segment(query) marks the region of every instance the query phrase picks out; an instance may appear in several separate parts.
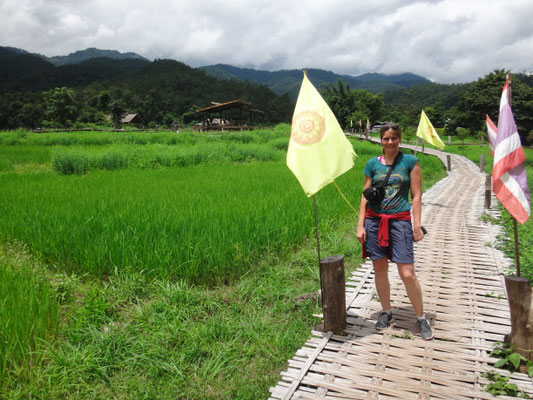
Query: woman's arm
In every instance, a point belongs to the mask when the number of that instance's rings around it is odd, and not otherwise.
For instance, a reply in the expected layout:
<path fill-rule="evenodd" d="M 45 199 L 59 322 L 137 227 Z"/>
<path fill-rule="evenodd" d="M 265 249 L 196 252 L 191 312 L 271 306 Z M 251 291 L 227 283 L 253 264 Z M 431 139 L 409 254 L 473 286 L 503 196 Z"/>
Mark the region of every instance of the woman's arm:
<path fill-rule="evenodd" d="M 364 243 L 366 240 L 366 231 L 364 227 L 364 223 L 366 211 L 367 204 L 368 202 L 362 194 L 361 198 L 359 214 L 358 220 L 357 231 L 357 237 L 360 243 Z M 371 186 L 372 182 L 371 178 L 365 175 L 364 185 L 363 190 Z"/>
<path fill-rule="evenodd" d="M 422 194 L 421 183 L 421 170 L 418 162 L 417 161 L 410 174 L 410 188 L 412 201 L 413 219 L 413 240 L 416 242 L 420 240 L 424 237 L 421 227 L 421 198 Z"/>

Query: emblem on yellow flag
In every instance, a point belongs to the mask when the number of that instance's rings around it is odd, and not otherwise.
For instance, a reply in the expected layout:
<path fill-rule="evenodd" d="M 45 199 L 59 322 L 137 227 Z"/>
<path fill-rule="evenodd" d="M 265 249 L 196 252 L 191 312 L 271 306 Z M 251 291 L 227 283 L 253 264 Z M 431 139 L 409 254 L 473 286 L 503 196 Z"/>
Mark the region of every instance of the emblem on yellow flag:
<path fill-rule="evenodd" d="M 416 136 L 422 138 L 422 139 L 438 148 L 438 149 L 443 150 L 445 146 L 423 110 L 422 109 L 420 120 L 417 131 Z"/>
<path fill-rule="evenodd" d="M 353 157 L 356 155 L 351 144 L 345 136 L 333 113 L 321 96 L 304 73 L 304 76 L 295 108 L 292 121 L 291 136 L 287 153 L 287 164 L 289 168 L 295 175 L 308 197 L 313 195 L 336 178 L 354 166 Z"/>

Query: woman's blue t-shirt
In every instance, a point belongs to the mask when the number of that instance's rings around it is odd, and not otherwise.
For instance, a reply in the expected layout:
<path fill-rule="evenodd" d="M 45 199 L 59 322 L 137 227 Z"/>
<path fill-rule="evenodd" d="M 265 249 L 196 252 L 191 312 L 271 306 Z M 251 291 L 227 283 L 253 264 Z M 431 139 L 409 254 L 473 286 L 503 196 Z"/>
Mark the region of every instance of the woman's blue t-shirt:
<path fill-rule="evenodd" d="M 376 213 L 385 214 L 393 214 L 411 210 L 411 205 L 409 202 L 410 178 L 410 173 L 418 160 L 416 156 L 400 153 L 400 159 L 395 166 L 389 178 L 388 183 L 385 187 L 385 199 L 378 205 L 368 204 L 369 208 Z M 386 177 L 389 167 L 381 163 L 377 157 L 373 157 L 367 163 L 364 169 L 364 174 L 372 179 L 373 184 L 384 181 Z"/>

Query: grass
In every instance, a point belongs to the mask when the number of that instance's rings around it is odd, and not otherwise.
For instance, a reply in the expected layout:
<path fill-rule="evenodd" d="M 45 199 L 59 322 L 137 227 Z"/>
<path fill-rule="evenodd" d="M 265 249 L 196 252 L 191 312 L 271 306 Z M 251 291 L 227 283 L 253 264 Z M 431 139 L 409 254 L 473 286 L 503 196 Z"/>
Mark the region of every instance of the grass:
<path fill-rule="evenodd" d="M 0 199 L 0 236 L 3 241 L 19 240 L 27 244 L 47 262 L 60 263 L 69 271 L 88 272 L 100 278 L 117 270 L 143 271 L 147 275 L 185 279 L 196 283 L 230 279 L 243 274 L 259 259 L 265 249 L 285 253 L 308 235 L 313 226 L 312 200 L 305 197 L 295 179 L 283 163 L 267 163 L 206 165 L 187 168 L 148 170 L 129 169 L 112 172 L 98 172 L 83 176 L 60 176 L 52 173 L 3 176 L 2 181 L 3 195 Z M 326 225 L 346 214 L 347 208 L 332 186 L 317 195 L 321 214 L 321 224 Z M 355 204 L 362 185 L 361 171 L 353 170 L 338 181 L 346 194 Z"/>
<path fill-rule="evenodd" d="M 129 168 L 139 168 L 182 167 L 203 164 L 213 164 L 227 162 L 274 161 L 284 160 L 286 152 L 260 144 L 227 143 L 221 142 L 202 143 L 194 146 L 173 146 L 154 144 L 140 146 L 136 145 L 113 145 L 102 148 L 72 146 L 68 148 L 60 148 L 52 151 L 52 167 L 60 175 L 84 174 L 91 170 L 111 170 Z"/>
<path fill-rule="evenodd" d="M 4 246 L 0 252 L 0 389 L 6 380 L 17 379 L 23 382 L 27 380 L 32 368 L 40 363 L 42 354 L 40 350 L 57 327 L 59 306 L 56 292 L 47 280 L 24 254 L 20 247 Z"/>
<path fill-rule="evenodd" d="M 60 339 L 53 345 L 41 350 L 44 363 L 41 368 L 32 370 L 32 378 L 26 381 L 14 379 L 7 382 L 3 392 L 6 398 L 56 398 L 67 399 L 106 398 L 127 399 L 131 398 L 244 399 L 267 398 L 268 387 L 275 384 L 286 362 L 305 341 L 311 328 L 320 322 L 311 315 L 320 311 L 313 301 L 295 303 L 292 297 L 317 290 L 319 286 L 315 244 L 312 238 L 304 241 L 298 249 L 282 258 L 275 252 L 266 253 L 256 267 L 233 284 L 209 287 L 193 285 L 181 280 L 149 279 L 143 274 L 118 272 L 104 280 L 95 280 L 88 276 L 56 274 L 63 300 Z M 359 245 L 353 236 L 353 221 L 345 220 L 323 231 L 322 254 L 345 254 L 348 273 L 358 264 Z"/>
<path fill-rule="evenodd" d="M 84 175 L 58 175 L 51 162 L 56 151 L 81 151 L 90 157 L 118 149 L 149 153 L 155 146 L 191 148 L 218 144 L 259 146 L 283 151 L 287 139 L 274 134 L 267 140 L 248 134 L 237 137 L 229 135 L 179 145 L 158 143 L 108 143 L 97 145 L 77 142 L 63 145 L 36 144 L 30 133 L 20 138 L 19 143 L 0 146 L 0 154 L 9 154 L 7 167 L 0 171 L 0 236 L 4 244 L 0 251 L 10 264 L 19 258 L 26 259 L 33 274 L 45 277 L 61 307 L 56 339 L 39 342 L 31 368 L 25 368 L 25 378 L 10 372 L 0 388 L 0 397 L 72 399 L 107 398 L 267 399 L 269 387 L 275 384 L 286 362 L 305 341 L 311 329 L 320 322 L 312 316 L 320 310 L 315 302 L 294 303 L 293 297 L 318 290 L 319 286 L 312 200 L 307 198 L 282 161 L 202 163 L 193 166 L 144 168 L 130 164 L 125 169 L 88 169 Z M 322 256 L 344 254 L 347 275 L 360 264 L 360 246 L 355 237 L 356 216 L 330 185 L 317 194 Z M 359 156 L 354 169 L 337 180 L 342 191 L 357 209 L 361 193 L 363 165 L 369 157 L 379 154 L 379 147 L 369 143 L 353 142 Z M 443 166 L 437 159 L 420 154 L 425 188 L 445 175 Z M 15 251 L 5 250 L 15 241 L 26 243 Z M 52 335 L 56 328 L 50 328 L 44 336 Z"/>

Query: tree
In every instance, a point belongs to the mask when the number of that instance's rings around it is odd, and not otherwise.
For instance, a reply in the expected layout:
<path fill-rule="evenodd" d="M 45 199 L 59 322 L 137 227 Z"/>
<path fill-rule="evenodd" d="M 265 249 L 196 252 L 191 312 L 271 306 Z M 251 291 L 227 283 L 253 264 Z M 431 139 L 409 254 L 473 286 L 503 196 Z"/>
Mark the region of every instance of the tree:
<path fill-rule="evenodd" d="M 381 115 L 383 106 L 383 100 L 381 95 L 375 95 L 364 90 L 351 90 L 349 84 L 344 85 L 340 78 L 336 85 L 329 85 L 324 88 L 322 92 L 324 99 L 328 104 L 335 115 L 339 123 L 343 129 L 348 129 L 350 125 L 350 120 L 358 124 L 359 119 L 366 122 L 367 117 L 371 121 L 375 121 L 379 119 Z"/>
<path fill-rule="evenodd" d="M 43 110 L 41 104 L 27 103 L 22 106 L 22 107 L 18 116 L 19 121 L 21 125 L 26 128 L 33 129 L 37 128 L 41 123 L 44 115 Z"/>
<path fill-rule="evenodd" d="M 49 121 L 53 125 L 57 125 L 65 127 L 71 125 L 73 121 L 75 121 L 77 115 L 77 111 L 71 90 L 65 87 L 55 88 L 45 92 L 43 92 L 43 96 L 46 107 L 45 114 Z"/>
<path fill-rule="evenodd" d="M 192 124 L 198 122 L 202 119 L 202 116 L 198 113 L 196 111 L 201 108 L 200 107 L 196 105 L 191 105 L 191 106 L 187 112 L 183 113 L 181 118 L 182 118 L 184 124 Z"/>
<path fill-rule="evenodd" d="M 109 92 L 104 90 L 99 93 L 97 99 L 97 106 L 100 111 L 104 111 L 109 109 L 110 102 L 112 101 L 111 94 L 110 96 Z"/>
<path fill-rule="evenodd" d="M 431 106 L 429 106 L 424 108 L 424 111 L 434 127 L 440 127 L 444 126 L 445 120 L 445 110 L 439 104 L 435 104 Z"/>
<path fill-rule="evenodd" d="M 469 129 L 471 135 L 483 128 L 486 113 L 496 122 L 499 115 L 499 107 L 501 94 L 506 78 L 506 71 L 502 70 L 497 70 L 469 85 L 469 88 L 462 94 L 459 106 L 466 115 L 463 126 Z M 523 142 L 525 142 L 528 132 L 533 129 L 533 89 L 527 85 L 520 81 L 519 77 L 512 77 L 512 107 L 514 116 Z"/>
<path fill-rule="evenodd" d="M 120 127 L 121 121 L 122 119 L 127 113 L 123 106 L 117 101 L 112 101 L 109 106 L 109 107 L 111 114 L 112 121 L 115 127 L 116 128 Z"/>

